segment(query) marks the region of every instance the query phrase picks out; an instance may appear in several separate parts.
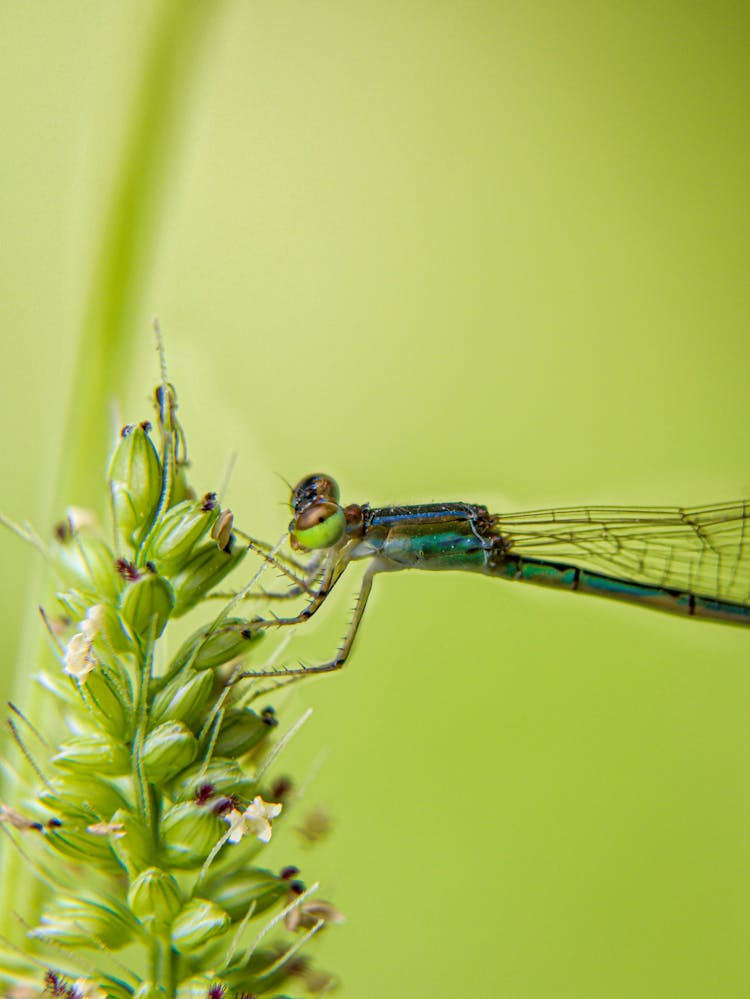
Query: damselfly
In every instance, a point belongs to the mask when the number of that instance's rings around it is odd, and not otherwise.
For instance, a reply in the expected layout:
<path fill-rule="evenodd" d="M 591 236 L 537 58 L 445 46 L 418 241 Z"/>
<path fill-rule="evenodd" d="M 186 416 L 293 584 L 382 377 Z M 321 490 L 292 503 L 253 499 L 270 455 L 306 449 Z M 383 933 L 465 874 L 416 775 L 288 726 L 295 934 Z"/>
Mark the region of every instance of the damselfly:
<path fill-rule="evenodd" d="M 365 504 L 341 505 L 338 485 L 331 477 L 319 473 L 303 479 L 292 491 L 289 535 L 293 549 L 315 553 L 306 574 L 286 596 L 310 595 L 309 602 L 298 615 L 261 622 L 266 627 L 295 625 L 306 621 L 320 608 L 351 561 L 369 559 L 348 631 L 335 657 L 326 663 L 283 669 L 283 675 L 331 672 L 341 667 L 349 655 L 376 573 L 405 569 L 462 570 L 617 599 L 668 612 L 726 623 L 750 625 L 750 500 L 694 508 L 597 506 L 566 508 L 510 514 L 492 514 L 484 506 L 460 502 L 375 508 Z"/>

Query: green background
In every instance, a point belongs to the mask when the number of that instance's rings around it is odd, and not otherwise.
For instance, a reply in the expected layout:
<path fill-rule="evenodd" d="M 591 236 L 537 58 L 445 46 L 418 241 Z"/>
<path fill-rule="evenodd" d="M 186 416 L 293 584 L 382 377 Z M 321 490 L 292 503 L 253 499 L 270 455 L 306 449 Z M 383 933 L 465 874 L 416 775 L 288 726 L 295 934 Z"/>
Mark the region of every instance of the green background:
<path fill-rule="evenodd" d="M 47 529 L 66 503 L 98 503 L 115 398 L 123 421 L 150 417 L 149 394 L 157 379 L 149 318 L 160 315 L 200 490 L 220 484 L 231 452 L 239 452 L 228 499 L 243 527 L 274 540 L 286 527 L 287 480 L 321 469 L 336 475 L 346 499 L 379 503 L 464 499 L 504 509 L 598 502 L 691 504 L 737 498 L 750 492 L 748 295 L 750 31 L 745 7 L 735 3 L 245 2 L 79 2 L 18 4 L 3 0 L 0 48 L 2 384 L 0 418 L 4 512 Z M 326 805 L 336 821 L 332 835 L 310 854 L 289 831 L 277 837 L 275 860 L 298 865 L 349 917 L 321 941 L 319 962 L 342 975 L 346 997 L 737 997 L 750 995 L 750 793 L 748 633 L 466 575 L 407 573 L 379 578 L 354 655 L 344 673 L 299 686 L 279 707 L 288 724 L 311 705 L 315 712 L 284 758 L 284 768 L 310 780 L 305 803 Z M 45 582 L 33 554 L 5 532 L 0 535 L 2 688 L 9 693 L 14 670 L 30 675 L 40 643 L 34 608 Z M 294 647 L 298 654 L 325 655 L 342 633 L 357 578 Z"/>

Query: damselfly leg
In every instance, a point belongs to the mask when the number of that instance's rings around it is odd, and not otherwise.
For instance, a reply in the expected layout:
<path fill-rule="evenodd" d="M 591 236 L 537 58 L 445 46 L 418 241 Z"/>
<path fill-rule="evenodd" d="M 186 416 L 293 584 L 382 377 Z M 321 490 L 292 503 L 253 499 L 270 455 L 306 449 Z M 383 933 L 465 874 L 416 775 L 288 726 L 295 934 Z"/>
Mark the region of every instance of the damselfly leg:
<path fill-rule="evenodd" d="M 295 667 L 286 667 L 262 668 L 256 671 L 244 671 L 238 674 L 236 679 L 265 677 L 270 675 L 278 678 L 295 677 L 333 672 L 343 667 L 351 651 L 372 587 L 372 580 L 378 569 L 377 564 L 372 564 L 365 572 L 356 598 L 352 617 L 343 640 L 334 657 L 327 662 L 315 664 L 301 664 Z M 291 618 L 268 623 L 283 626 L 299 622 Z M 316 610 L 320 607 L 330 591 L 330 588 L 317 605 Z M 308 620 L 314 611 L 304 616 L 300 620 Z"/>

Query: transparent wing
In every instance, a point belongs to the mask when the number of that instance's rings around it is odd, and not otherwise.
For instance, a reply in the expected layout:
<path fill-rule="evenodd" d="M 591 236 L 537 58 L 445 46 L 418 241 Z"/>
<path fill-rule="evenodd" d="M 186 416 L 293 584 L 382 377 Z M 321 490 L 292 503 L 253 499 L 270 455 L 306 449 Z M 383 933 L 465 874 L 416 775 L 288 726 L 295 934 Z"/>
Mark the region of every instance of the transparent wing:
<path fill-rule="evenodd" d="M 570 564 L 616 577 L 750 606 L 750 499 L 718 505 L 690 508 L 585 507 L 493 515 L 495 530 L 506 539 L 513 554 Z"/>

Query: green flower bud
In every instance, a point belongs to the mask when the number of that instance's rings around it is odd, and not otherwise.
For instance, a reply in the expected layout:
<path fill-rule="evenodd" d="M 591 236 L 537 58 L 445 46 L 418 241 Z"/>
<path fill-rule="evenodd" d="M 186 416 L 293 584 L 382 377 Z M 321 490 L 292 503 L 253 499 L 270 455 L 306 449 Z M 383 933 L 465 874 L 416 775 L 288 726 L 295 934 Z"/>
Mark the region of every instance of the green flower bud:
<path fill-rule="evenodd" d="M 142 922 L 151 921 L 163 925 L 170 924 L 182 907 L 182 898 L 179 885 L 173 876 L 158 868 L 152 867 L 144 871 L 133 881 L 128 892 L 128 903 L 133 914 Z"/>
<path fill-rule="evenodd" d="M 122 614 L 134 633 L 142 640 L 160 638 L 175 604 L 175 597 L 171 586 L 163 577 L 149 572 L 129 585 L 122 602 Z"/>
<path fill-rule="evenodd" d="M 119 739 L 127 739 L 130 733 L 132 704 L 128 701 L 123 702 L 121 690 L 116 683 L 112 674 L 100 667 L 93 670 L 88 674 L 84 683 L 77 683 L 80 695 L 96 724 Z"/>
<path fill-rule="evenodd" d="M 99 600 L 103 598 L 115 599 L 120 589 L 120 580 L 115 569 L 115 555 L 108 545 L 101 539 L 95 536 L 75 532 L 73 536 L 65 535 L 50 547 L 50 557 L 53 567 L 65 585 L 80 594 Z"/>
<path fill-rule="evenodd" d="M 261 717 L 249 708 L 230 709 L 225 713 L 214 748 L 217 755 L 235 759 L 245 754 L 267 736 L 271 729 L 276 723 L 275 716 L 268 714 Z"/>
<path fill-rule="evenodd" d="M 161 821 L 161 836 L 165 862 L 163 866 L 181 869 L 191 869 L 201 866 L 228 829 L 227 824 L 207 807 L 201 807 L 192 802 L 184 802 L 167 809 Z"/>
<path fill-rule="evenodd" d="M 74 775 L 96 774 L 121 775 L 130 771 L 130 754 L 123 744 L 112 739 L 103 733 L 97 733 L 91 735 L 75 737 L 62 744 L 58 753 L 52 758 L 52 762 L 62 769 Z"/>
<path fill-rule="evenodd" d="M 75 896 L 57 895 L 54 901 L 43 913 L 40 926 L 30 932 L 30 936 L 53 941 L 61 947 L 85 947 L 98 948 L 102 944 L 113 950 L 120 949 L 129 942 L 137 928 L 135 921 L 127 909 L 113 898 L 94 896 L 87 898 Z"/>
<path fill-rule="evenodd" d="M 206 899 L 196 898 L 187 904 L 174 921 L 172 928 L 172 946 L 180 953 L 187 954 L 222 933 L 230 925 L 230 917 L 221 907 Z"/>
<path fill-rule="evenodd" d="M 128 803 L 118 787 L 106 779 L 89 774 L 82 778 L 69 775 L 50 781 L 49 785 L 39 792 L 38 797 L 54 815 L 90 823 L 109 820 L 118 809 L 128 807 Z"/>
<path fill-rule="evenodd" d="M 192 763 L 198 752 L 198 743 L 192 732 L 182 723 L 169 721 L 158 726 L 146 737 L 141 758 L 145 774 L 148 780 L 156 784 L 161 784 L 169 780 Z"/>
<path fill-rule="evenodd" d="M 193 801 L 199 788 L 211 785 L 214 794 L 228 796 L 235 795 L 244 799 L 251 799 L 256 792 L 256 783 L 247 776 L 235 761 L 214 757 L 206 767 L 205 762 L 199 762 L 181 773 L 171 783 L 169 787 L 170 796 L 176 801 Z"/>
<path fill-rule="evenodd" d="M 133 812 L 126 809 L 116 811 L 112 817 L 112 823 L 121 826 L 120 835 L 113 837 L 111 841 L 112 850 L 122 865 L 128 872 L 131 878 L 136 876 L 139 872 L 151 866 L 154 860 L 154 847 L 153 838 L 150 831 L 144 824 Z"/>
<path fill-rule="evenodd" d="M 149 542 L 148 549 L 148 558 L 155 562 L 160 572 L 169 575 L 178 570 L 188 558 L 194 547 L 210 530 L 219 515 L 219 507 L 214 493 L 208 493 L 201 501 L 187 500 L 172 506 L 160 519 Z"/>
<path fill-rule="evenodd" d="M 170 674 L 189 663 L 194 670 L 207 670 L 216 668 L 248 653 L 251 647 L 265 635 L 261 629 L 253 630 L 253 622 L 240 618 L 227 618 L 217 627 L 204 627 L 193 634 L 180 648 L 170 666 Z"/>
<path fill-rule="evenodd" d="M 94 835 L 85 831 L 73 830 L 64 825 L 60 828 L 50 830 L 45 836 L 45 843 L 59 853 L 84 868 L 93 867 L 110 874 L 122 875 L 122 867 L 112 850 L 109 837 Z"/>
<path fill-rule="evenodd" d="M 222 907 L 230 916 L 233 921 L 238 921 L 244 918 L 253 904 L 253 914 L 260 914 L 289 893 L 289 882 L 282 879 L 270 871 L 257 868 L 250 868 L 239 872 L 229 877 L 223 876 L 212 878 L 204 883 L 202 890 L 204 895 Z"/>
<path fill-rule="evenodd" d="M 196 548 L 188 560 L 172 580 L 176 596 L 175 615 L 181 615 L 194 606 L 234 568 L 243 560 L 247 552 L 247 547 L 234 542 L 222 551 L 214 541 L 209 541 Z"/>
<path fill-rule="evenodd" d="M 113 454 L 108 473 L 110 485 L 115 536 L 119 550 L 135 549 L 149 527 L 158 506 L 162 487 L 162 471 L 160 458 L 148 434 L 149 424 L 124 427 Z"/>
<path fill-rule="evenodd" d="M 152 721 L 156 723 L 168 720 L 184 722 L 189 728 L 196 728 L 200 726 L 206 713 L 206 708 L 213 686 L 213 677 L 211 673 L 188 670 L 181 673 L 154 697 L 151 712 Z"/>

